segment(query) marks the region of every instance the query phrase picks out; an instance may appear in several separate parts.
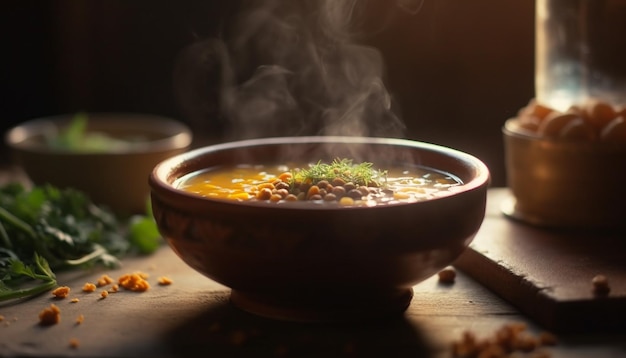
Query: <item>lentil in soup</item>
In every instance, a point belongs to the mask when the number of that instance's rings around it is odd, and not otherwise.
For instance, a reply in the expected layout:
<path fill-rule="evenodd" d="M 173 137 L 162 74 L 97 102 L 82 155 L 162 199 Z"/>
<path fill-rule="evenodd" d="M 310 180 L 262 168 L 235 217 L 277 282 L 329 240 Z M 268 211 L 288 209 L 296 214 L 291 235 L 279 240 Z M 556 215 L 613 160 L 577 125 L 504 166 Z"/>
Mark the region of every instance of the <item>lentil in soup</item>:
<path fill-rule="evenodd" d="M 373 206 L 387 204 L 415 202 L 446 195 L 452 187 L 462 184 L 460 180 L 450 174 L 420 166 L 395 167 L 385 171 L 374 169 L 371 163 L 354 164 L 350 159 L 336 159 L 330 163 L 263 165 L 243 165 L 218 167 L 192 173 L 180 178 L 176 184 L 177 188 L 205 197 L 241 201 L 258 201 L 271 203 L 306 202 L 321 204 L 345 206 Z"/>

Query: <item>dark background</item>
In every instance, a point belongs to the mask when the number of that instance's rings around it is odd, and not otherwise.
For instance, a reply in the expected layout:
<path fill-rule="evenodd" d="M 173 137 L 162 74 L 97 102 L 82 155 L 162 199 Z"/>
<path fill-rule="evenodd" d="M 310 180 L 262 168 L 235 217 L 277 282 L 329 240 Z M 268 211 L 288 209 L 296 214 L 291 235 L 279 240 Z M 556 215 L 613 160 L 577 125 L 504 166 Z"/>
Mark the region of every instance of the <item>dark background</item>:
<path fill-rule="evenodd" d="M 0 17 L 2 44 L 0 91 L 1 131 L 21 121 L 37 117 L 81 111 L 121 111 L 150 113 L 173 117 L 189 123 L 194 129 L 198 138 L 205 136 L 220 137 L 222 128 L 209 118 L 205 124 L 193 121 L 181 107 L 174 89 L 173 72 L 180 52 L 195 41 L 216 35 L 221 26 L 236 14 L 238 1 L 212 0 L 198 1 L 99 0 L 87 1 L 28 1 L 12 0 L 3 2 Z M 385 61 L 387 86 L 397 105 L 397 110 L 407 127 L 406 137 L 448 146 L 466 151 L 484 160 L 492 171 L 494 185 L 505 185 L 501 125 L 533 97 L 534 49 L 534 2 L 530 0 L 426 0 L 418 14 L 398 13 L 380 31 L 372 32 L 363 41 L 381 51 Z M 373 10 L 364 26 L 380 26 L 380 20 L 384 15 Z M 377 0 L 382 4 L 389 4 L 388 0 Z M 3 149 L 3 160 L 9 158 Z"/>

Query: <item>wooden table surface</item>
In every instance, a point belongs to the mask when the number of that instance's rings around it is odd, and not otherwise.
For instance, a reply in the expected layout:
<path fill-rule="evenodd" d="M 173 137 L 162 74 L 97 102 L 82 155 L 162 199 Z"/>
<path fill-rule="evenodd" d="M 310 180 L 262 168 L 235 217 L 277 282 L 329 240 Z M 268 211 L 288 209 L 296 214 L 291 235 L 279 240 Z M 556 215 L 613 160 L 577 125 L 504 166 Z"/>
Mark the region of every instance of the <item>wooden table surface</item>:
<path fill-rule="evenodd" d="M 472 332 L 480 340 L 490 337 L 503 326 L 521 322 L 527 325 L 529 334 L 538 335 L 545 330 L 498 296 L 459 270 L 454 284 L 441 284 L 436 276 L 415 285 L 413 301 L 404 315 L 383 320 L 368 320 L 366 316 L 359 322 L 310 324 L 275 321 L 250 315 L 232 306 L 229 301 L 229 290 L 189 268 L 165 245 L 156 254 L 124 259 L 122 269 L 64 273 L 58 276 L 59 283 L 71 287 L 70 298 L 56 300 L 48 293 L 26 301 L 0 304 L 0 357 L 46 356 L 73 357 L 172 357 L 181 356 L 226 357 L 397 357 L 453 357 L 452 344 L 461 340 L 465 332 Z M 536 350 L 531 353 L 545 352 L 549 357 L 626 357 L 626 332 L 598 333 L 556 334 L 558 344 Z M 94 282 L 104 273 L 114 278 L 137 270 L 149 274 L 150 289 L 142 293 L 123 291 L 101 298 L 99 292 L 85 294 L 80 290 L 85 282 Z M 53 303 L 61 309 L 61 320 L 58 324 L 45 327 L 39 325 L 38 313 Z M 156 283 L 159 276 L 167 276 L 173 281 L 171 285 L 161 286 Z M 78 347 L 70 347 L 70 340 L 78 341 Z M 85 320 L 79 324 L 75 321 L 82 314 Z M 73 303 L 69 300 L 75 297 L 80 301 Z"/>

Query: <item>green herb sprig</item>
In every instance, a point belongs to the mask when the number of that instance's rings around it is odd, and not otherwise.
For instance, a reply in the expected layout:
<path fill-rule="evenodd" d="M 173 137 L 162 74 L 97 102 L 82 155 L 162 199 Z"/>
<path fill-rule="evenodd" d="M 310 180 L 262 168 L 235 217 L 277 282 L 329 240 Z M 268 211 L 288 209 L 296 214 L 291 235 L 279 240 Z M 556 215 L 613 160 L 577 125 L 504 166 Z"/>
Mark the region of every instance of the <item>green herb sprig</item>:
<path fill-rule="evenodd" d="M 57 286 L 57 280 L 48 263 L 44 258 L 35 253 L 31 264 L 27 265 L 9 251 L 0 249 L 0 253 L 7 256 L 0 258 L 0 301 L 15 299 L 32 296 L 51 290 Z M 30 281 L 27 286 L 24 281 Z"/>
<path fill-rule="evenodd" d="M 380 182 L 386 178 L 387 172 L 373 169 L 373 163 L 367 162 L 362 162 L 355 165 L 351 159 L 341 158 L 336 158 L 330 163 L 326 163 L 319 161 L 315 164 L 308 167 L 295 170 L 292 174 L 294 182 L 307 182 L 312 184 L 316 184 L 323 180 L 330 182 L 337 178 L 341 179 L 345 182 L 351 182 L 357 185 L 363 185 L 367 186 L 373 183 L 379 187 L 382 183 Z"/>

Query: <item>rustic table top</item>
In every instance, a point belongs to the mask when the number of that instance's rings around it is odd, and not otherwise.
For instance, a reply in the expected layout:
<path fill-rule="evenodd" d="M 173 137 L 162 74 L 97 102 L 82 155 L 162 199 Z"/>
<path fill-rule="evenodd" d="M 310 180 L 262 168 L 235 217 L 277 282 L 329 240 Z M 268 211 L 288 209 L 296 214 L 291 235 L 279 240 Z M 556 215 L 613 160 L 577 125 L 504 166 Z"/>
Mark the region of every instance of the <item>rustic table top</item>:
<path fill-rule="evenodd" d="M 154 254 L 143 257 L 125 258 L 120 269 L 62 273 L 58 276 L 59 284 L 71 287 L 70 297 L 57 300 L 48 293 L 26 301 L 0 303 L 0 356 L 117 357 L 143 356 L 152 357 L 201 356 L 209 357 L 258 356 L 281 357 L 358 357 L 362 356 L 375 357 L 410 356 L 415 357 L 454 357 L 453 346 L 469 332 L 479 341 L 493 338 L 498 331 L 522 322 L 529 337 L 539 338 L 546 329 L 460 270 L 453 284 L 443 284 L 434 276 L 414 286 L 414 296 L 408 310 L 400 317 L 345 323 L 319 323 L 311 324 L 276 321 L 251 315 L 232 306 L 229 301 L 229 289 L 201 275 L 182 262 L 169 247 L 165 246 Z M 626 332 L 556 334 L 556 344 L 533 349 L 527 356 L 541 352 L 550 357 L 626 357 Z M 102 298 L 99 291 L 84 294 L 81 289 L 85 282 L 95 282 L 104 274 L 114 278 L 137 271 L 149 274 L 150 289 L 140 293 L 122 290 Z M 39 312 L 52 304 L 57 305 L 61 312 L 61 322 L 51 326 L 39 326 Z M 157 278 L 165 275 L 173 281 L 170 285 L 158 285 Z M 499 189 L 492 189 L 488 199 L 492 198 Z"/>

